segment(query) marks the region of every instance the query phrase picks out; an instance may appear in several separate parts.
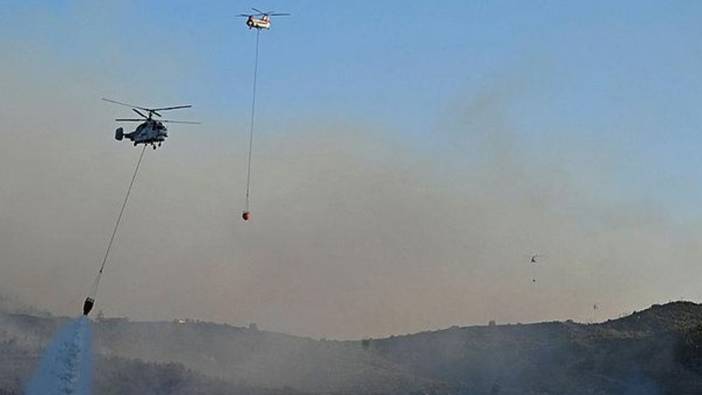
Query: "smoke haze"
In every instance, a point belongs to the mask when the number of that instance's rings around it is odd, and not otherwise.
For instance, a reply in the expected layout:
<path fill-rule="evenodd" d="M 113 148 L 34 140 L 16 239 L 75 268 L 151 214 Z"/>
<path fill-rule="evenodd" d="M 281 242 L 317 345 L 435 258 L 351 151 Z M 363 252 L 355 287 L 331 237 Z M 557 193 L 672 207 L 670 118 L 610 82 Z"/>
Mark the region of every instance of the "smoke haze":
<path fill-rule="evenodd" d="M 444 117 L 421 139 L 409 139 L 400 127 L 358 117 L 312 112 L 289 120 L 263 119 L 255 145 L 252 222 L 240 222 L 245 174 L 246 126 L 243 112 L 220 116 L 198 106 L 173 118 L 203 120 L 203 126 L 172 125 L 164 148 L 146 154 L 98 295 L 96 309 L 110 315 L 149 320 L 168 320 L 179 316 L 241 325 L 255 321 L 261 328 L 317 337 L 354 338 L 385 335 L 488 321 L 522 322 L 572 318 L 591 320 L 593 303 L 600 305 L 599 316 L 609 317 L 663 300 L 686 298 L 696 300 L 701 296 L 693 281 L 700 273 L 699 223 L 672 216 L 667 205 L 628 186 L 618 171 L 621 151 L 604 141 L 590 141 L 554 123 L 535 139 L 523 132 L 514 115 L 535 89 L 532 78 L 549 74 L 535 66 L 518 64 L 443 104 Z M 75 315 L 94 276 L 139 151 L 113 140 L 114 118 L 129 111 L 98 101 L 102 95 L 146 105 L 184 104 L 190 99 L 172 85 L 186 71 L 200 70 L 196 60 L 175 66 L 159 51 L 153 61 L 164 61 L 161 76 L 149 83 L 140 77 L 121 83 L 122 71 L 91 72 L 54 53 L 47 46 L 30 41 L 22 44 L 3 42 L 1 47 L 18 55 L 0 65 L 0 134 L 0 287 L 17 293 L 23 300 L 61 314 Z M 121 49 L 108 47 L 95 53 L 94 64 L 107 64 Z M 533 269 L 528 263 L 529 254 L 544 254 L 543 262 Z"/>

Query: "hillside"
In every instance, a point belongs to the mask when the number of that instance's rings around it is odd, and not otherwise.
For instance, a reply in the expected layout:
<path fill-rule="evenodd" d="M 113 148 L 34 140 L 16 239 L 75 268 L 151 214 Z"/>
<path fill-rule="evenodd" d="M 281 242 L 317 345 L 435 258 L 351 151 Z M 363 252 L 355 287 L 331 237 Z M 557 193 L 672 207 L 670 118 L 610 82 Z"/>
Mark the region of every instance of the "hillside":
<path fill-rule="evenodd" d="M 534 324 L 460 327 L 369 341 L 325 341 L 212 323 L 132 322 L 125 320 L 103 320 L 94 324 L 95 346 L 99 356 L 96 374 L 98 393 L 135 393 L 135 388 L 149 388 L 148 393 L 216 393 L 277 394 L 301 392 L 313 394 L 650 394 L 702 394 L 702 305 L 686 302 L 675 302 L 650 308 L 619 319 L 597 324 L 581 324 L 570 322 L 551 322 Z M 12 394 L 31 371 L 41 347 L 63 319 L 15 314 L 0 315 L 0 339 L 3 349 L 0 367 L 0 388 Z M 113 384 L 126 378 L 137 387 Z"/>
<path fill-rule="evenodd" d="M 189 394 L 198 395 L 213 394 L 217 395 L 236 394 L 265 395 L 305 395 L 304 393 L 290 389 L 272 389 L 256 388 L 240 383 L 235 383 L 214 379 L 188 369 L 178 363 L 150 363 L 139 360 L 100 356 L 96 360 L 94 389 L 96 394 Z M 38 350 L 31 350 L 12 340 L 5 339 L 0 342 L 0 395 L 18 395 L 22 393 L 24 384 L 37 366 L 40 356 Z"/>

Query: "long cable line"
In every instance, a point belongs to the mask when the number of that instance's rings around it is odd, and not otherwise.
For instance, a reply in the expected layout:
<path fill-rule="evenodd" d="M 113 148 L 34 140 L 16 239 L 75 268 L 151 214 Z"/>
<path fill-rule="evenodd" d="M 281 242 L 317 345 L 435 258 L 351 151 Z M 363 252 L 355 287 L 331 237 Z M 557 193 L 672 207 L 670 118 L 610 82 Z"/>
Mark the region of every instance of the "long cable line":
<path fill-rule="evenodd" d="M 252 161 L 253 143 L 255 124 L 255 113 L 256 101 L 257 79 L 258 63 L 259 53 L 260 29 L 257 29 L 256 34 L 255 56 L 253 80 L 252 93 L 252 98 L 250 122 L 248 159 L 245 198 L 245 219 L 247 219 L 250 208 L 250 190 L 252 166 Z"/>
<path fill-rule="evenodd" d="M 97 275 L 90 291 L 89 297 L 93 299 L 96 297 L 98 286 L 105 267 L 121 221 L 125 211 L 128 201 L 130 195 L 144 156 L 147 146 L 145 143 L 133 173 L 126 193 L 123 201 L 116 221 L 110 238 Z"/>

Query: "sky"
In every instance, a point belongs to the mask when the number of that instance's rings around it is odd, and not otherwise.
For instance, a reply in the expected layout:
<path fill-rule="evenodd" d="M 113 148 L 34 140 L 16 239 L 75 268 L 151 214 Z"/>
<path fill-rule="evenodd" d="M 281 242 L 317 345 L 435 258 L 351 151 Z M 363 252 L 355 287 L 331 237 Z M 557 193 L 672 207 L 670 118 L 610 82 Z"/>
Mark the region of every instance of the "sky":
<path fill-rule="evenodd" d="M 115 118 L 129 116 L 129 110 L 100 100 L 101 96 L 145 106 L 192 104 L 194 109 L 168 114 L 173 119 L 199 120 L 202 126 L 173 125 L 162 149 L 147 152 L 102 282 L 96 310 L 137 320 L 199 319 L 243 325 L 253 321 L 265 329 L 313 337 L 344 338 L 376 337 L 463 325 L 569 319 L 585 321 L 615 317 L 649 305 L 682 298 L 698 301 L 702 234 L 700 137 L 702 88 L 701 2 L 685 1 L 558 2 L 554 1 L 337 2 L 319 1 L 272 1 L 254 4 L 237 1 L 0 1 L 0 134 L 0 290 L 58 314 L 76 314 L 95 275 L 139 151 L 114 139 Z M 253 7 L 293 14 L 273 20 L 273 29 L 261 33 L 251 223 L 241 222 L 255 36 L 236 15 Z M 529 254 L 543 254 L 540 264 L 528 265 Z"/>

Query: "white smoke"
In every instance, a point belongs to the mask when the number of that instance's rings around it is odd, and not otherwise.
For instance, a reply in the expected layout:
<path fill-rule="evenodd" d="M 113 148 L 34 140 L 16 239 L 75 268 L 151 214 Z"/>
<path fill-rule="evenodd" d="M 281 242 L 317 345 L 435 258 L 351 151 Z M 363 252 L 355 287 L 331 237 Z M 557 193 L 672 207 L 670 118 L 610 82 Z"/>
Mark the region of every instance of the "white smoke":
<path fill-rule="evenodd" d="M 92 380 L 91 335 L 89 320 L 84 316 L 70 322 L 58 332 L 45 351 L 38 368 L 26 389 L 26 395 L 47 395 L 58 394 L 67 395 L 90 394 Z"/>

